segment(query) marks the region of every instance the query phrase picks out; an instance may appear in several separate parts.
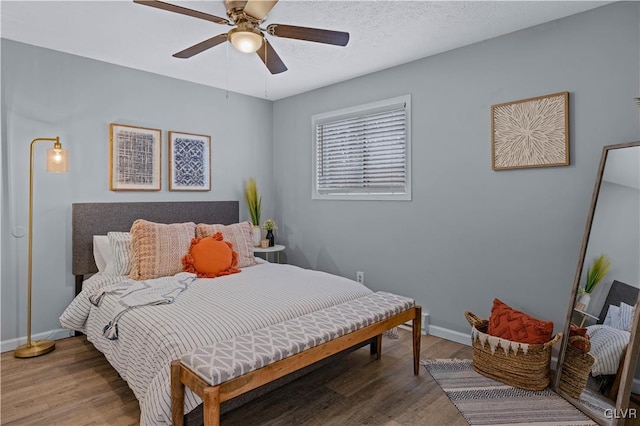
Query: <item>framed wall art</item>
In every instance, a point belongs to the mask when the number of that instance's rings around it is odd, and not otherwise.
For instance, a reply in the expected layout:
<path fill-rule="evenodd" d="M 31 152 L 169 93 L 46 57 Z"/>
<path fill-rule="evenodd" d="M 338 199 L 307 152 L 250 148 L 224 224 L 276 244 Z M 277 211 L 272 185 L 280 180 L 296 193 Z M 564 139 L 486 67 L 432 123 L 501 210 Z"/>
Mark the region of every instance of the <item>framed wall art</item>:
<path fill-rule="evenodd" d="M 525 168 L 564 166 L 569 165 L 569 126 L 568 117 L 569 95 L 568 91 L 501 104 L 493 105 L 491 110 L 492 152 L 492 170 L 498 170 Z"/>
<path fill-rule="evenodd" d="M 196 134 L 192 134 L 170 131 L 169 134 L 169 191 L 209 191 L 211 188 L 211 140 L 210 136 Z"/>
<path fill-rule="evenodd" d="M 123 190 L 159 191 L 161 187 L 161 130 L 111 123 L 110 128 L 110 189 L 114 191 Z"/>

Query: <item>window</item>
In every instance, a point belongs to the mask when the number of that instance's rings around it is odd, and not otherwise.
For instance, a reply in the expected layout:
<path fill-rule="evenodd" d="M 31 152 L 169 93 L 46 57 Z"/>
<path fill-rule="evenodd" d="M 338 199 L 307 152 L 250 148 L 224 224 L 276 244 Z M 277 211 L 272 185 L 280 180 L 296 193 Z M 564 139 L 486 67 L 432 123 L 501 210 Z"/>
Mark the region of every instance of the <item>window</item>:
<path fill-rule="evenodd" d="M 312 123 L 314 135 L 314 152 L 313 199 L 411 200 L 410 169 L 410 94 L 369 104 L 312 116 Z"/>

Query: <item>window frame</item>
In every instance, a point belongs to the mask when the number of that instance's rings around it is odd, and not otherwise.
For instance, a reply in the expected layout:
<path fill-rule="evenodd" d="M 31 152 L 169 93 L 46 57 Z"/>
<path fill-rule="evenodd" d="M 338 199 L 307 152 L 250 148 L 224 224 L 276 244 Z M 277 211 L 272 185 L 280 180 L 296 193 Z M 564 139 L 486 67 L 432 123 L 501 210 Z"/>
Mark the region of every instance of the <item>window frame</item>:
<path fill-rule="evenodd" d="M 311 120 L 312 140 L 312 199 L 317 200 L 386 200 L 411 201 L 412 197 L 411 186 L 411 95 L 404 95 L 365 104 L 313 115 Z M 404 192 L 343 192 L 322 193 L 318 191 L 318 137 L 317 126 L 325 123 L 353 118 L 396 109 L 404 103 L 406 135 L 405 133 L 405 181 Z"/>

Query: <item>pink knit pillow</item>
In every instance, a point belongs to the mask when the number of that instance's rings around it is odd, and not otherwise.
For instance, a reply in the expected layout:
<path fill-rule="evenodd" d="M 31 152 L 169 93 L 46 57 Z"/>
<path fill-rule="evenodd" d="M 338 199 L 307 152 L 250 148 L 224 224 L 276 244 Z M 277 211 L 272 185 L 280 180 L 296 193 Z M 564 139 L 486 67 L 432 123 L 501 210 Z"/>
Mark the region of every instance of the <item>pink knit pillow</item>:
<path fill-rule="evenodd" d="M 192 240 L 195 235 L 195 223 L 161 224 L 138 219 L 134 223 L 130 231 L 131 237 L 131 267 L 130 278 L 137 280 L 142 280 L 174 275 L 182 270 L 182 257 L 188 253 Z"/>

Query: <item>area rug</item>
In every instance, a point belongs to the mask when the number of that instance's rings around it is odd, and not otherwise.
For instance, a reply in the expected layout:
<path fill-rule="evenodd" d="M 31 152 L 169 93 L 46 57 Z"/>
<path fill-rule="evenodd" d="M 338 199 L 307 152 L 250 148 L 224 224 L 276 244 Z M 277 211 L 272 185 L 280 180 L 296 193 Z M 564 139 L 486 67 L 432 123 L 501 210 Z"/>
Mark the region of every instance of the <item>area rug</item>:
<path fill-rule="evenodd" d="M 474 371 L 471 360 L 462 360 L 440 359 L 436 360 L 421 361 L 427 370 L 464 417 L 470 425 L 503 425 L 592 426 L 597 424 L 569 403 L 548 388 L 542 391 L 531 391 L 515 388 L 485 377 Z"/>

